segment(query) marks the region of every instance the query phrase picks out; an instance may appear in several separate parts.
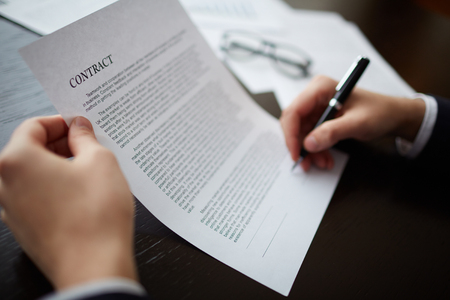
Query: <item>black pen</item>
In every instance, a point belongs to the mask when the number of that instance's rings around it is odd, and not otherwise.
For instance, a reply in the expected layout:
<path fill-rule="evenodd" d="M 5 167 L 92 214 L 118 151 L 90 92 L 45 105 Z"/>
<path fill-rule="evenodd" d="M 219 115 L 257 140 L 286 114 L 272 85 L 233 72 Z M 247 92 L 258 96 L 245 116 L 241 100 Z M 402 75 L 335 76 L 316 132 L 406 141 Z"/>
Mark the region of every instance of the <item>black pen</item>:
<path fill-rule="evenodd" d="M 318 121 L 314 128 L 316 128 L 324 122 L 333 118 L 336 112 L 342 108 L 342 106 L 354 87 L 368 65 L 370 61 L 367 57 L 362 57 L 360 56 L 351 66 L 342 79 L 336 87 L 336 93 L 330 101 L 328 106 Z M 297 161 L 292 168 L 292 171 L 299 164 L 301 163 L 304 158 L 308 155 L 308 153 L 303 146 L 300 152 L 300 157 Z"/>

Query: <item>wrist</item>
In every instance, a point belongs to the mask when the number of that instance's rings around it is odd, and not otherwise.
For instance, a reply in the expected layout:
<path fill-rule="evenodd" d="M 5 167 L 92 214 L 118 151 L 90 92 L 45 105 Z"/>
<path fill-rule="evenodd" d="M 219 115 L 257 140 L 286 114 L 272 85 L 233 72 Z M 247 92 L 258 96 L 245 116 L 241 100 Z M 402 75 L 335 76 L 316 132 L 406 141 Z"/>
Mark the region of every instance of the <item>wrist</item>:
<path fill-rule="evenodd" d="M 82 248 L 76 247 L 61 253 L 59 262 L 55 262 L 56 269 L 50 274 L 50 278 L 56 290 L 60 290 L 84 283 L 111 277 L 117 277 L 129 279 L 135 281 L 138 279 L 133 253 L 133 248 L 124 246 L 117 243 L 115 245 L 96 247 L 87 246 Z"/>
<path fill-rule="evenodd" d="M 400 105 L 398 112 L 402 112 L 399 124 L 394 134 L 399 137 L 411 142 L 414 141 L 421 126 L 425 113 L 426 106 L 424 101 L 419 98 L 412 99 L 408 98 L 399 98 L 398 104 Z"/>

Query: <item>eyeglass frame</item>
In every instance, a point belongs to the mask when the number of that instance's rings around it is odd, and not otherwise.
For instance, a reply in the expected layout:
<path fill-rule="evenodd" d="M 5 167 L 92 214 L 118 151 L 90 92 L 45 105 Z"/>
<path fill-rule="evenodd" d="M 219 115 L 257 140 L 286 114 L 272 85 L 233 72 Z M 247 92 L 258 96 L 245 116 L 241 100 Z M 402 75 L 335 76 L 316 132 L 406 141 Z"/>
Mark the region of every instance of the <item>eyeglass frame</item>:
<path fill-rule="evenodd" d="M 294 78 L 303 78 L 309 76 L 309 67 L 312 65 L 313 61 L 310 56 L 301 49 L 295 46 L 290 45 L 286 44 L 279 44 L 268 40 L 257 34 L 250 31 L 240 30 L 228 30 L 223 33 L 222 38 L 222 43 L 220 46 L 220 50 L 226 53 L 231 59 L 238 59 L 229 54 L 230 46 L 226 47 L 225 42 L 227 38 L 230 34 L 235 34 L 243 36 L 245 35 L 250 36 L 257 38 L 260 42 L 262 49 L 254 49 L 242 44 L 234 42 L 230 44 L 238 48 L 248 51 L 250 55 L 261 56 L 271 59 L 275 62 L 279 61 L 299 68 L 303 76 L 297 76 L 290 74 L 279 67 L 275 68 L 287 76 Z M 275 54 L 277 48 L 280 49 L 289 49 L 289 51 L 294 52 L 298 54 L 305 60 L 306 64 L 295 62 L 286 58 L 280 57 Z M 269 52 L 271 48 L 273 52 Z"/>

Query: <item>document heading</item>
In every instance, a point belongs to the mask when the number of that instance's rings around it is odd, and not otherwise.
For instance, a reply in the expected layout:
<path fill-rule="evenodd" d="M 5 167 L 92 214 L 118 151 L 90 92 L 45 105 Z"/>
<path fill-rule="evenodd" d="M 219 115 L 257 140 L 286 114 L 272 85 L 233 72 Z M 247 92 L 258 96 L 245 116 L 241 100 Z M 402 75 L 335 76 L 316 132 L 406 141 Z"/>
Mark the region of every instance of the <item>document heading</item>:
<path fill-rule="evenodd" d="M 113 63 L 112 58 L 111 59 L 112 54 L 110 54 L 91 66 L 70 79 L 69 83 L 72 88 L 76 88 L 79 85 L 83 83 L 83 82 L 96 74 Z"/>

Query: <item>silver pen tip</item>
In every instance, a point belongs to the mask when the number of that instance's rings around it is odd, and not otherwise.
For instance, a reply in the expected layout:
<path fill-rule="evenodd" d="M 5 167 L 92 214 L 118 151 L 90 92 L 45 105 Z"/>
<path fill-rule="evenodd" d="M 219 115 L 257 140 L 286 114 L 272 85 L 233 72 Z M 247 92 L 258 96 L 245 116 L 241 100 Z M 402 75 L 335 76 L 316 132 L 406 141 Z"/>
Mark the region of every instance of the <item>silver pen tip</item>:
<path fill-rule="evenodd" d="M 305 158 L 301 157 L 295 162 L 295 163 L 292 168 L 291 171 L 292 172 L 295 168 L 296 166 L 300 164 L 303 160 Z"/>

